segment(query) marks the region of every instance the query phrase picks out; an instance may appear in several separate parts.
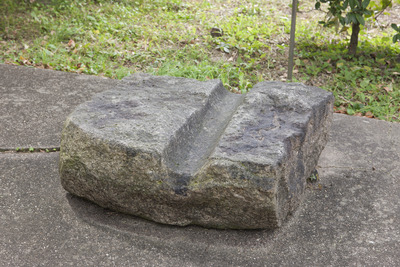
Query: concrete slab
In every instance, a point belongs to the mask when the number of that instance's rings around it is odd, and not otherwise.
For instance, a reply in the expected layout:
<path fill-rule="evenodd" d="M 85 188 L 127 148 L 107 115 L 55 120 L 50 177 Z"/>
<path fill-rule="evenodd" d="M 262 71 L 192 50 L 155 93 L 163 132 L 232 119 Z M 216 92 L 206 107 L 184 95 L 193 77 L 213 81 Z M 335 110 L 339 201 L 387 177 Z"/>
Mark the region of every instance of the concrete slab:
<path fill-rule="evenodd" d="M 330 140 L 322 154 L 319 162 L 320 184 L 311 185 L 304 202 L 288 223 L 276 231 L 255 231 L 209 230 L 195 226 L 181 228 L 158 224 L 133 217 L 108 211 L 86 201 L 67 194 L 61 187 L 58 172 L 58 153 L 0 153 L 0 266 L 64 266 L 68 265 L 81 266 L 93 265 L 102 266 L 338 266 L 400 266 L 400 174 L 400 124 L 335 114 Z"/>
<path fill-rule="evenodd" d="M 92 76 L 75 74 L 55 71 L 0 64 L 0 150 L 11 149 L 19 147 L 51 148 L 59 146 L 62 127 L 66 117 L 77 105 L 87 100 L 94 94 L 113 87 L 122 82 L 121 81 Z"/>

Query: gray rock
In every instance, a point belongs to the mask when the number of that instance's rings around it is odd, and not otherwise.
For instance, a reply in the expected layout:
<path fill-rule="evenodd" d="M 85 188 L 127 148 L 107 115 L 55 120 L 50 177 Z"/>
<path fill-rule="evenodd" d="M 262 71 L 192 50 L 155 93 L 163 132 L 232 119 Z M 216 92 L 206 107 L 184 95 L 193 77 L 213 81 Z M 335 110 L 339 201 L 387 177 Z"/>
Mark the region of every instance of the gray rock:
<path fill-rule="evenodd" d="M 81 105 L 67 118 L 62 135 L 60 158 L 60 174 L 63 187 L 71 193 L 90 200 L 104 207 L 167 224 L 182 225 L 193 224 L 217 228 L 250 229 L 279 227 L 287 217 L 301 202 L 307 178 L 315 168 L 320 154 L 327 141 L 327 134 L 331 123 L 333 95 L 316 87 L 308 87 L 301 84 L 268 82 L 259 83 L 246 95 L 239 95 L 228 92 L 218 80 L 202 82 L 189 79 L 169 77 L 158 77 L 142 74 L 138 74 L 125 80 L 125 85 L 96 95 L 92 100 Z"/>

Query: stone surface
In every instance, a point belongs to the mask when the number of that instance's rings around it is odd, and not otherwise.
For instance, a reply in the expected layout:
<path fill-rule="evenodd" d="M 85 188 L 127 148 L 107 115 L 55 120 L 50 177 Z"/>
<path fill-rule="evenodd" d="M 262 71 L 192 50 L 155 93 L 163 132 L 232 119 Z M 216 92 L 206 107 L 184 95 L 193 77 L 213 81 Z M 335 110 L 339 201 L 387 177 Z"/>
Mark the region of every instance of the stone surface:
<path fill-rule="evenodd" d="M 157 77 L 141 74 L 125 80 L 126 85 L 97 95 L 91 100 L 81 105 L 68 117 L 62 135 L 60 158 L 60 173 L 62 185 L 67 191 L 90 200 L 104 207 L 163 223 L 179 225 L 197 224 L 208 227 L 244 229 L 271 228 L 279 227 L 288 215 L 293 212 L 301 201 L 307 178 L 314 169 L 326 141 L 332 113 L 333 96 L 323 90 L 298 84 L 289 84 L 269 82 L 259 83 L 246 95 L 236 95 L 225 90 L 219 80 L 203 82 L 188 79 L 167 77 Z"/>

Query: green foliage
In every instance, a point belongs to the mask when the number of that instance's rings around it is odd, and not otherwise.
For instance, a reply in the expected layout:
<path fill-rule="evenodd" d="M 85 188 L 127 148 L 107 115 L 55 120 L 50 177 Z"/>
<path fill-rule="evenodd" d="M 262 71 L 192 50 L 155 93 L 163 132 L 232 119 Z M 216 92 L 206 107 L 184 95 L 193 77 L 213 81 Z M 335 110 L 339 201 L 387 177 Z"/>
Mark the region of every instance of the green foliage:
<path fill-rule="evenodd" d="M 323 44 L 311 46 L 305 42 L 299 42 L 299 50 L 302 51 L 300 58 L 296 61 L 296 68 L 302 73 L 309 74 L 301 80 L 305 81 L 313 76 L 318 77 L 331 74 L 331 78 L 324 84 L 320 86 L 334 93 L 335 99 L 335 109 L 339 112 L 351 115 L 374 117 L 391 121 L 399 121 L 399 117 L 400 89 L 398 85 L 400 81 L 400 64 L 398 61 L 398 56 L 400 52 L 400 47 L 394 44 L 390 44 L 390 38 L 382 37 L 373 39 L 373 42 L 362 41 L 360 45 L 363 51 L 356 58 L 342 53 L 345 46 L 342 42 L 330 44 Z M 383 42 L 387 45 L 382 46 Z"/>
<path fill-rule="evenodd" d="M 264 41 L 281 25 L 273 27 L 259 21 L 263 9 L 253 2 L 241 4 L 227 20 L 209 21 L 207 9 L 213 8 L 205 2 L 198 6 L 178 0 L 137 1 L 123 0 L 115 1 L 109 0 L 95 1 L 67 0 L 65 1 L 50 1 L 46 4 L 23 2 L 24 19 L 6 27 L 0 31 L 0 37 L 4 40 L 16 40 L 23 49 L 15 48 L 14 53 L 0 53 L 0 59 L 19 64 L 65 71 L 105 76 L 119 79 L 135 71 L 146 71 L 154 73 L 164 73 L 168 70 L 172 76 L 177 68 L 169 67 L 177 64 L 178 57 L 185 67 L 196 62 L 204 62 L 197 69 L 203 69 L 207 61 L 212 71 L 220 73 L 211 75 L 225 80 L 225 85 L 235 91 L 246 91 L 251 88 L 254 80 L 259 79 L 249 77 L 249 72 L 257 73 L 257 63 L 266 56 L 265 50 L 270 48 Z M 208 59 L 215 49 L 235 57 L 240 54 L 239 62 L 224 64 Z M 220 38 L 212 38 L 208 33 L 209 29 L 218 23 L 224 30 L 224 35 Z M 17 24 L 28 27 L 32 24 L 36 25 L 36 32 L 21 29 Z M 191 77 L 191 71 L 189 67 L 185 72 L 179 71 L 180 75 Z M 177 53 L 176 51 L 193 51 L 197 49 L 203 53 Z M 9 12 L 10 20 L 17 11 L 14 9 Z M 26 36 L 24 32 L 31 32 L 31 36 Z M 5 0 L 12 4 L 12 0 Z M 199 12 L 199 8 L 205 9 Z"/>
<path fill-rule="evenodd" d="M 328 15 L 326 21 L 320 21 L 321 24 L 325 26 L 335 26 L 338 31 L 341 24 L 343 32 L 348 29 L 347 25 L 351 25 L 352 29 L 352 34 L 349 46 L 349 53 L 354 55 L 358 44 L 359 25 L 365 26 L 365 20 L 370 18 L 375 20 L 374 14 L 382 13 L 387 8 L 392 6 L 392 0 L 378 0 L 374 1 L 368 0 L 316 0 L 315 9 L 321 9 L 321 3 L 328 4 Z M 395 42 L 400 39 L 400 35 L 397 33 L 393 38 L 394 43 Z M 392 27 L 396 30 L 397 25 L 392 24 Z"/>
<path fill-rule="evenodd" d="M 150 73 L 158 75 L 165 75 L 191 78 L 204 81 L 210 79 L 221 79 L 225 87 L 230 90 L 236 92 L 242 92 L 244 93 L 251 88 L 256 81 L 251 77 L 247 77 L 245 70 L 243 70 L 239 67 L 235 67 L 229 64 L 224 63 L 216 64 L 216 65 L 211 62 L 206 60 L 201 62 L 189 62 L 183 63 L 180 61 L 167 61 L 163 63 L 157 68 L 152 68 Z"/>
<path fill-rule="evenodd" d="M 373 13 L 368 7 L 370 3 L 370 0 L 317 0 L 315 6 L 316 9 L 320 9 L 322 3 L 328 3 L 329 5 L 328 12 L 329 10 L 329 16 L 327 21 L 320 22 L 325 26 L 331 26 L 333 25 L 338 26 L 339 23 L 344 26 L 349 24 L 353 24 L 357 23 L 365 26 L 365 17 L 370 17 Z M 383 0 L 381 1 L 387 1 Z"/>
<path fill-rule="evenodd" d="M 180 76 L 202 80 L 220 78 L 227 89 L 237 93 L 245 93 L 256 83 L 263 80 L 278 80 L 285 81 L 287 69 L 288 36 L 290 29 L 290 17 L 287 12 L 287 4 L 276 1 L 234 0 L 230 1 L 136 0 L 42 0 L 30 1 L 0 0 L 0 13 L 5 19 L 0 19 L 0 63 L 5 63 L 110 77 L 119 79 L 138 71 L 162 75 Z M 400 66 L 396 56 L 400 53 L 399 45 L 392 43 L 392 28 L 381 30 L 378 36 L 372 36 L 361 29 L 360 46 L 363 51 L 356 59 L 345 55 L 346 44 L 335 36 L 333 29 L 315 30 L 318 18 L 313 20 L 298 19 L 297 28 L 298 44 L 294 78 L 304 83 L 321 87 L 333 92 L 336 98 L 336 109 L 349 114 L 371 116 L 383 119 L 399 121 L 399 80 Z M 348 16 L 346 12 L 354 5 L 355 10 L 374 10 L 379 3 L 363 1 L 360 6 L 358 2 L 348 0 L 348 9 L 340 11 L 345 22 L 363 22 L 356 14 Z M 214 37 L 209 32 L 214 27 L 224 30 L 222 36 Z M 311 6 L 316 2 L 309 0 Z M 337 24 L 342 25 L 338 18 Z M 298 14 L 305 16 L 306 12 Z M 394 30 L 398 33 L 397 25 Z"/>
<path fill-rule="evenodd" d="M 391 23 L 391 27 L 396 31 L 396 33 L 393 37 L 393 41 L 394 43 L 400 41 L 400 27 L 397 25 L 393 23 L 392 25 Z"/>

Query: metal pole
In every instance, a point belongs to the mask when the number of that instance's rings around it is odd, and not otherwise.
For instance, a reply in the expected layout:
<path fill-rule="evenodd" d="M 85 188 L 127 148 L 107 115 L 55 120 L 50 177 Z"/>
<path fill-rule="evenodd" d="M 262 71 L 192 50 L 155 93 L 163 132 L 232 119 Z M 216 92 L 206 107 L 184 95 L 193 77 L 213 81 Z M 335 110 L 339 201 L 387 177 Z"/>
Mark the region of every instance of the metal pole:
<path fill-rule="evenodd" d="M 298 0 L 293 0 L 292 5 L 291 25 L 290 37 L 289 56 L 288 69 L 288 73 L 287 77 L 290 82 L 292 81 L 293 67 L 294 50 L 295 46 L 295 40 L 296 22 L 297 4 Z"/>

